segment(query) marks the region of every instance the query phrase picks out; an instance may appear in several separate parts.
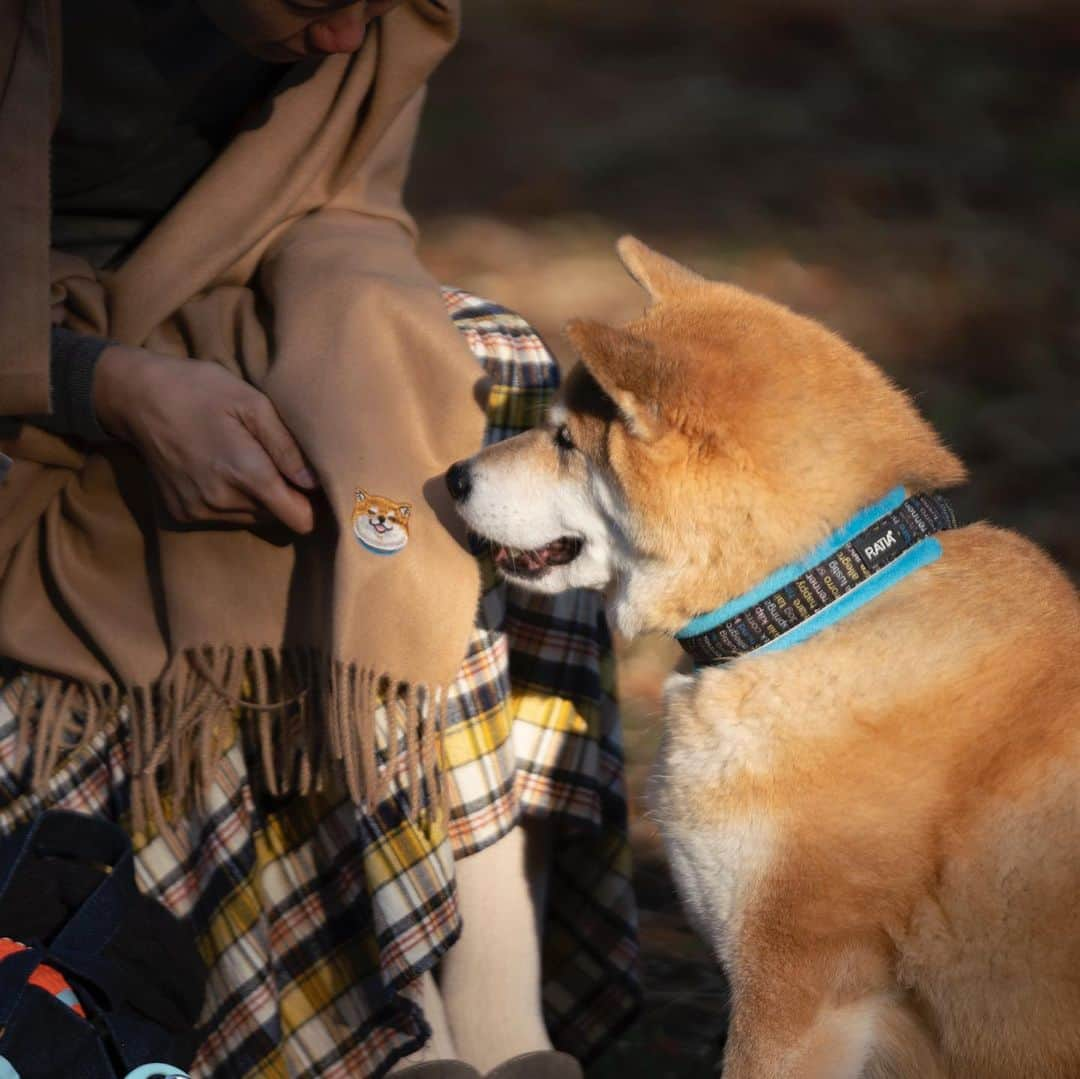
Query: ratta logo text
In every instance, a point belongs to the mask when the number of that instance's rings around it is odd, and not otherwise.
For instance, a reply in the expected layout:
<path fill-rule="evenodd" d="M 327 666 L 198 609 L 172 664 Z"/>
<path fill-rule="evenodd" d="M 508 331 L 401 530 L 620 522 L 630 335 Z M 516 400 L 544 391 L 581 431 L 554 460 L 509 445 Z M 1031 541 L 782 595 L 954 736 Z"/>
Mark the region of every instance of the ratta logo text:
<path fill-rule="evenodd" d="M 892 529 L 890 529 L 883 537 L 872 544 L 864 548 L 864 552 L 867 558 L 873 559 L 880 555 L 890 548 L 897 542 Z"/>

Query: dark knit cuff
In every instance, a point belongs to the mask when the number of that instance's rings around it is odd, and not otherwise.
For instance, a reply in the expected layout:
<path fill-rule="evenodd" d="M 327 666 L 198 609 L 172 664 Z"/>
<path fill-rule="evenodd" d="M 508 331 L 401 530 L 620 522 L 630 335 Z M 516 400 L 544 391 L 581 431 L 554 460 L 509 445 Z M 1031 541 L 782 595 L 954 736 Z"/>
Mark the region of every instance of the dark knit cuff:
<path fill-rule="evenodd" d="M 51 414 L 42 425 L 60 434 L 71 435 L 92 443 L 113 442 L 112 438 L 101 426 L 93 409 L 93 383 L 96 364 L 105 348 L 112 343 L 109 339 L 77 333 L 62 327 L 53 326 L 51 333 Z"/>

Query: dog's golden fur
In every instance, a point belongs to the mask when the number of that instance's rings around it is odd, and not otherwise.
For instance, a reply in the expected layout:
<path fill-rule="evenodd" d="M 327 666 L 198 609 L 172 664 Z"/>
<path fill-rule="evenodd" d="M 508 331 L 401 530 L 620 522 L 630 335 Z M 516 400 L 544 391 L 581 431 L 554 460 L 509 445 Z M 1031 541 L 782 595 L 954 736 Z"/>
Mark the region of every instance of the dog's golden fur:
<path fill-rule="evenodd" d="M 1080 612 L 1071 582 L 1037 547 L 1011 532 L 977 523 L 941 535 L 942 556 L 844 620 L 795 647 L 672 678 L 666 692 L 664 743 L 653 780 L 653 800 L 684 901 L 731 977 L 733 1005 L 725 1079 L 1077 1079 L 1080 1069 Z M 566 427 L 575 452 L 553 449 L 549 431 L 506 442 L 473 459 L 484 474 L 510 465 L 560 477 L 562 487 L 602 482 L 622 552 L 610 565 L 613 618 L 625 631 L 676 631 L 695 614 L 730 600 L 810 549 L 859 510 L 900 483 L 913 493 L 956 485 L 965 471 L 903 394 L 871 363 L 823 327 L 772 302 L 697 276 L 628 238 L 619 252 L 653 302 L 641 319 L 622 329 L 577 321 L 569 331 L 584 364 L 572 372 L 552 422 Z"/>

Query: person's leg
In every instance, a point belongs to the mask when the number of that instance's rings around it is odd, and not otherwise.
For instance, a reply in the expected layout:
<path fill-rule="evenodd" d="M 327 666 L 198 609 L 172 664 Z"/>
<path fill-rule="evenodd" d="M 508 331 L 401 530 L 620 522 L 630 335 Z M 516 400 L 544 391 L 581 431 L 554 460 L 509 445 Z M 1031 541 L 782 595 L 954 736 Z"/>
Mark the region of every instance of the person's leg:
<path fill-rule="evenodd" d="M 485 1073 L 501 1062 L 522 1053 L 552 1048 L 543 1020 L 541 1005 L 541 934 L 548 876 L 550 833 L 544 824 L 533 822 L 520 825 L 488 848 L 455 863 L 459 908 L 463 921 L 462 935 L 443 960 L 439 974 L 441 995 L 458 1057 Z"/>
<path fill-rule="evenodd" d="M 456 720 L 443 734 L 453 760 L 451 791 L 460 845 L 489 843 L 518 805 L 539 813 L 587 804 L 595 806 L 598 856 L 609 871 L 587 869 L 579 908 L 590 927 L 600 927 L 599 949 L 620 949 L 611 969 L 623 968 L 614 986 L 600 963 L 566 961 L 555 986 L 563 991 L 555 1009 L 568 1044 L 585 1053 L 599 1037 L 621 1026 L 634 1010 L 632 897 L 618 840 L 625 844 L 624 817 L 618 810 L 621 796 L 615 710 L 610 695 L 610 643 L 596 596 L 580 592 L 553 598 L 514 594 L 507 588 L 506 614 L 478 637 L 495 658 L 483 664 L 475 654 L 461 680 Z M 455 871 L 463 933 L 436 972 L 459 1057 L 484 1070 L 496 1065 L 500 1079 L 581 1079 L 581 1070 L 572 1057 L 552 1051 L 541 1009 L 541 943 L 552 854 L 551 829 L 529 823 L 473 855 L 457 857 Z M 508 438 L 538 424 L 558 385 L 558 366 L 534 330 L 517 314 L 459 290 L 445 290 L 447 309 L 488 378 L 486 442 Z M 521 694 L 511 704 L 513 738 L 504 740 L 506 711 L 492 712 L 493 727 L 477 732 L 493 690 L 516 680 L 509 659 L 515 654 L 522 665 Z M 508 771 L 516 764 L 524 780 L 508 791 Z M 567 709 L 582 716 L 580 724 L 566 722 Z M 608 793 L 593 802 L 598 784 Z M 483 683 L 496 670 L 500 682 Z M 597 687 L 595 694 L 576 688 L 588 685 Z"/>
<path fill-rule="evenodd" d="M 409 987 L 406 991 L 420 1006 L 427 1021 L 432 1029 L 432 1036 L 421 1049 L 398 1062 L 388 1074 L 393 1075 L 418 1063 L 452 1060 L 457 1058 L 457 1053 L 444 1010 L 441 993 L 432 975 L 429 971 Z"/>

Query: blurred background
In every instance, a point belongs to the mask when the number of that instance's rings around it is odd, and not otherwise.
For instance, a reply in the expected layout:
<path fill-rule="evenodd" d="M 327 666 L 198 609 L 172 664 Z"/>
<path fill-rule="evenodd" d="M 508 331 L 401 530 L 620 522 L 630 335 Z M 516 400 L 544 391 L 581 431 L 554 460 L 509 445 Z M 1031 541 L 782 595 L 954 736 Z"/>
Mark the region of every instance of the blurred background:
<path fill-rule="evenodd" d="M 862 348 L 916 395 L 920 406 L 972 468 L 972 481 L 955 499 L 963 516 L 1014 526 L 1038 541 L 1076 575 L 1080 561 L 1080 4 L 1009 0 L 759 0 L 725 3 L 714 0 L 467 0 L 462 44 L 435 78 L 411 185 L 411 204 L 422 224 L 426 260 L 439 277 L 515 308 L 538 326 L 558 356 L 568 358 L 559 327 L 575 314 L 620 321 L 641 311 L 642 297 L 614 258 L 613 240 L 628 231 L 706 274 L 754 288 L 825 322 Z M 590 1071 L 590 1076 L 694 1077 L 711 1075 L 723 1038 L 726 996 L 721 976 L 682 919 L 653 826 L 643 814 L 641 787 L 658 739 L 659 689 L 677 654 L 669 641 L 645 640 L 619 649 L 647 1002 L 642 1018 Z"/>

